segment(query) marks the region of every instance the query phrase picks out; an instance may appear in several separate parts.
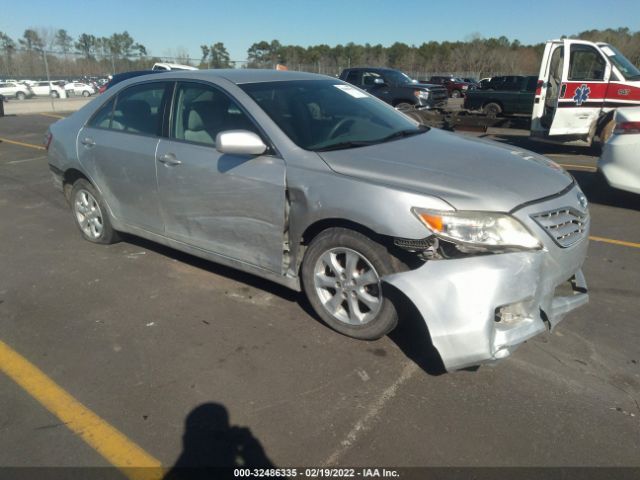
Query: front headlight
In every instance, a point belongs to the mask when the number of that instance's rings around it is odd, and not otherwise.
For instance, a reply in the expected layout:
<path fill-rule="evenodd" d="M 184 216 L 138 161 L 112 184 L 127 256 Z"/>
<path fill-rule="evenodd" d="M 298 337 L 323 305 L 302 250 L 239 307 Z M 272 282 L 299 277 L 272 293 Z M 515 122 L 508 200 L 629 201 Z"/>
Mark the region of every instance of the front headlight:
<path fill-rule="evenodd" d="M 429 98 L 429 91 L 421 90 L 415 90 L 414 93 L 416 97 L 426 100 Z"/>
<path fill-rule="evenodd" d="M 538 239 L 531 234 L 523 224 L 513 217 L 507 214 L 488 212 L 464 211 L 444 211 L 413 208 L 413 212 L 421 222 L 440 238 L 461 246 L 479 250 L 540 249 L 542 246 Z"/>

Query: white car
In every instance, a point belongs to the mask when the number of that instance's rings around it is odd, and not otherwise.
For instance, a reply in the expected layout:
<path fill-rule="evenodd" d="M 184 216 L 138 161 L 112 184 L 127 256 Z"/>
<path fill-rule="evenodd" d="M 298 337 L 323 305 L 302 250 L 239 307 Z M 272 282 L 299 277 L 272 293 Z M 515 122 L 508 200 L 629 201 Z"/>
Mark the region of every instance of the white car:
<path fill-rule="evenodd" d="M 32 90 L 28 86 L 20 84 L 16 82 L 9 81 L 0 82 L 0 94 L 7 98 L 13 97 L 23 101 L 26 98 L 32 97 L 34 94 Z"/>
<path fill-rule="evenodd" d="M 598 163 L 598 167 L 611 187 L 640 194 L 640 163 L 639 159 L 640 145 L 640 107 L 624 107 L 617 110 L 614 117 L 616 124 L 613 133 L 604 145 L 602 153 Z"/>
<path fill-rule="evenodd" d="M 96 93 L 95 89 L 90 85 L 84 83 L 78 82 L 72 82 L 65 85 L 64 88 L 68 96 L 72 95 L 88 97 Z"/>
<path fill-rule="evenodd" d="M 192 66 L 180 64 L 168 63 L 155 63 L 152 68 L 152 70 L 157 71 L 183 70 L 198 70 L 198 68 Z"/>
<path fill-rule="evenodd" d="M 51 96 L 54 98 L 68 98 L 65 89 L 53 82 L 42 81 L 37 83 L 31 87 L 35 95 L 40 96 Z"/>

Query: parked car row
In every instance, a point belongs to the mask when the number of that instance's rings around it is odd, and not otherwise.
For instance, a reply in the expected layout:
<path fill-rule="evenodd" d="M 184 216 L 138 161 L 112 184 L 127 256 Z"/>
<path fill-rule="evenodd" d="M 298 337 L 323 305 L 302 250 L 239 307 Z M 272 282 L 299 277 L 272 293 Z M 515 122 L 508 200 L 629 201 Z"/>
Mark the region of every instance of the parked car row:
<path fill-rule="evenodd" d="M 97 93 L 97 89 L 93 84 L 77 81 L 70 82 L 62 81 L 40 81 L 24 80 L 20 81 L 12 80 L 0 81 L 0 94 L 7 98 L 14 98 L 18 100 L 22 100 L 36 96 L 49 96 L 55 98 L 66 98 L 70 96 L 79 96 L 88 97 Z"/>

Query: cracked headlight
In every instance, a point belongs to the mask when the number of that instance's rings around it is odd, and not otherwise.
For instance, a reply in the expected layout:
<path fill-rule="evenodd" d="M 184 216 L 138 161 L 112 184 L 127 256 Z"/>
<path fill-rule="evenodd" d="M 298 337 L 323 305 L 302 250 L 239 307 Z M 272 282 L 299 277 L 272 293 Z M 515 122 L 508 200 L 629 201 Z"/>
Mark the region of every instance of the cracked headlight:
<path fill-rule="evenodd" d="M 444 211 L 413 208 L 413 212 L 421 222 L 438 237 L 451 242 L 466 249 L 479 250 L 517 250 L 540 249 L 542 246 L 538 239 L 521 223 L 513 217 L 507 214 L 488 212 L 466 211 Z"/>

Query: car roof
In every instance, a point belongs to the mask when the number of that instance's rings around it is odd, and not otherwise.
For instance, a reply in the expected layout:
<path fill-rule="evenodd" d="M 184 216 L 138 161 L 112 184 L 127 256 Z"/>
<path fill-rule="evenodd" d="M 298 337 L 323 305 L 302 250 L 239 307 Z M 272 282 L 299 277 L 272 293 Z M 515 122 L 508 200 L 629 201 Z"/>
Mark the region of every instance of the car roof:
<path fill-rule="evenodd" d="M 268 69 L 212 69 L 208 70 L 178 71 L 148 72 L 158 76 L 157 78 L 189 79 L 206 80 L 224 79 L 233 83 L 238 84 L 284 81 L 309 80 L 324 80 L 331 79 L 335 81 L 341 81 L 336 78 L 324 75 L 303 72 L 289 71 L 280 71 Z"/>

